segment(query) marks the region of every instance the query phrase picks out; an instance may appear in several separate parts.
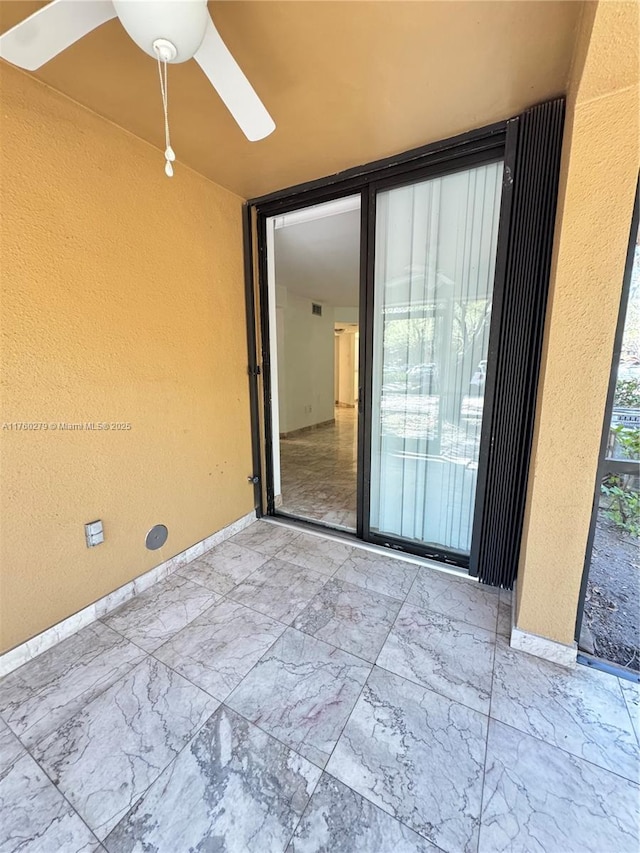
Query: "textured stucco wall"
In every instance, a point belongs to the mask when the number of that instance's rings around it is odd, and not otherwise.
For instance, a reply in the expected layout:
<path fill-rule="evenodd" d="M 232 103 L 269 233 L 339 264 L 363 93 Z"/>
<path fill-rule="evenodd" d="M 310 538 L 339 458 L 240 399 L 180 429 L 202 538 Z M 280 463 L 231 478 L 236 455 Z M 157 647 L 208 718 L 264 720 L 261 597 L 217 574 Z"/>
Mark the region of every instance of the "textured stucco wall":
<path fill-rule="evenodd" d="M 245 479 L 251 470 L 240 199 L 177 163 L 174 180 L 164 177 L 162 153 L 25 75 L 5 66 L 0 69 L 1 310 L 2 422 L 130 422 L 129 431 L 1 431 L 0 615 L 0 651 L 23 641 L 244 514 L 252 508 L 252 490 Z M 143 544 L 146 531 L 158 521 L 169 526 L 169 540 L 162 550 L 150 553 Z M 98 518 L 104 521 L 106 542 L 92 550 L 85 547 L 83 523 Z"/>
<path fill-rule="evenodd" d="M 517 626 L 523 629 L 564 643 L 573 643 L 577 610 L 593 499 L 604 412 L 639 163 L 639 5 L 635 3 L 602 2 L 585 6 L 571 74 L 549 306 L 518 585 Z"/>

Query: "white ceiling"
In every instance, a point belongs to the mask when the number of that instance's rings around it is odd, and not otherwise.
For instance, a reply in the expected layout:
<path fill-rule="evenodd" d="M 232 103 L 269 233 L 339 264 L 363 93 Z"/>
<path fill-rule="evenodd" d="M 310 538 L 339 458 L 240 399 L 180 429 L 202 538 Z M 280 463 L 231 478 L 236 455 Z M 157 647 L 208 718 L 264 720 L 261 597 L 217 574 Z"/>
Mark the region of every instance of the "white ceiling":
<path fill-rule="evenodd" d="M 342 308 L 357 307 L 359 302 L 360 210 L 352 210 L 308 221 L 287 225 L 275 230 L 275 266 L 276 284 L 316 302 Z"/>

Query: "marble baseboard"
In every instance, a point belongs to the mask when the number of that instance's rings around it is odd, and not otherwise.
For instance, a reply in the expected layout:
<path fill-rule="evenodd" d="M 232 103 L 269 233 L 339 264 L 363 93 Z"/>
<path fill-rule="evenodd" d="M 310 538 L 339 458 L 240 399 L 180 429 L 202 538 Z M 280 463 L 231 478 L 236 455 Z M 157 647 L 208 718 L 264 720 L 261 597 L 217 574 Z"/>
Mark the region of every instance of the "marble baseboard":
<path fill-rule="evenodd" d="M 523 630 L 515 626 L 512 626 L 510 641 L 510 646 L 513 648 L 571 669 L 575 668 L 577 664 L 577 644 L 566 645 L 556 641 Z"/>
<path fill-rule="evenodd" d="M 196 559 L 217 545 L 243 530 L 257 519 L 253 511 L 169 559 L 25 642 L 0 656 L 0 678 L 6 675 L 43 652 L 114 610 L 124 603 L 170 575 L 179 568 Z"/>
<path fill-rule="evenodd" d="M 571 669 L 575 668 L 577 664 L 577 644 L 567 645 L 527 631 L 517 627 L 517 610 L 516 605 L 517 597 L 516 584 L 514 583 L 512 595 L 511 629 L 509 641 L 511 647 L 513 648 Z"/>

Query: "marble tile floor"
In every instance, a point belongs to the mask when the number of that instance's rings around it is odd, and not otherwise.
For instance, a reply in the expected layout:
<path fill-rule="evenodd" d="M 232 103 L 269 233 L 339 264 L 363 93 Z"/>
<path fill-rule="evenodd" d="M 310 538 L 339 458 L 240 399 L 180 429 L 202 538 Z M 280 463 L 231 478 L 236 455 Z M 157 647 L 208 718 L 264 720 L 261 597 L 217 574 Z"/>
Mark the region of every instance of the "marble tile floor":
<path fill-rule="evenodd" d="M 280 439 L 282 510 L 292 515 L 355 531 L 356 525 L 357 424 L 357 410 L 341 407 L 335 407 L 335 424 L 299 433 L 290 438 Z"/>
<path fill-rule="evenodd" d="M 452 575 L 261 520 L 102 619 L 0 680 L 0 852 L 5 853 L 148 852 L 293 853 L 490 853 L 509 851 L 549 853 L 637 853 L 639 846 L 639 690 L 635 685 L 582 666 L 572 672 L 509 648 L 510 595 Z"/>

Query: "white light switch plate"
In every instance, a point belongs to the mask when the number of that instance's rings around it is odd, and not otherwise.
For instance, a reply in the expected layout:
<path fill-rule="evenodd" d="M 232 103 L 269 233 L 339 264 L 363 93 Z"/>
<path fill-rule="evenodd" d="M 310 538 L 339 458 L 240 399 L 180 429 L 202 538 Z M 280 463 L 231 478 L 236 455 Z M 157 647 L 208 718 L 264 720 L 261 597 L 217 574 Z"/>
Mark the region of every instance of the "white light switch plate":
<path fill-rule="evenodd" d="M 92 522 L 85 524 L 85 532 L 87 547 L 93 547 L 104 542 L 104 534 L 102 520 L 97 520 Z"/>

